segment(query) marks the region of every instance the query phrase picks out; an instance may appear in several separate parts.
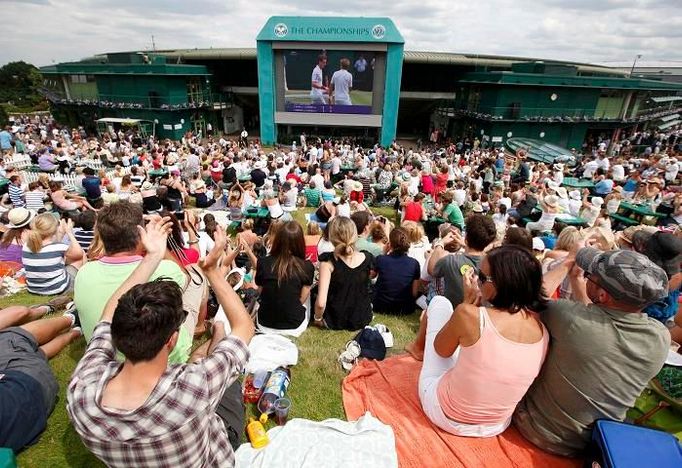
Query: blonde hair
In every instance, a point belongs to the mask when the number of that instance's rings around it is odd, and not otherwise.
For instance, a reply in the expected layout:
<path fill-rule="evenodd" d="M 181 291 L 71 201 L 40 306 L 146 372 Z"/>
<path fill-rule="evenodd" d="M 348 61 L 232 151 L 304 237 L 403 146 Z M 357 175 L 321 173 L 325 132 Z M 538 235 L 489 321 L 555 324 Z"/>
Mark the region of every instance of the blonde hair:
<path fill-rule="evenodd" d="M 329 223 L 328 230 L 330 242 L 335 246 L 334 254 L 337 256 L 348 256 L 352 255 L 355 249 L 355 244 L 358 238 L 357 231 L 355 224 L 350 218 L 344 217 L 334 217 Z"/>
<path fill-rule="evenodd" d="M 412 244 L 421 242 L 425 236 L 425 232 L 421 224 L 414 221 L 408 221 L 403 222 L 401 226 L 407 231 L 409 242 Z"/>
<path fill-rule="evenodd" d="M 28 233 L 27 245 L 31 252 L 36 253 L 41 250 L 43 241 L 55 235 L 57 231 L 59 224 L 56 218 L 51 213 L 43 213 L 38 215 L 31 221 L 29 235 Z"/>
<path fill-rule="evenodd" d="M 242 229 L 245 230 L 252 230 L 254 227 L 254 223 L 253 219 L 247 218 L 242 223 Z"/>
<path fill-rule="evenodd" d="M 556 242 L 554 249 L 555 250 L 571 251 L 574 246 L 583 238 L 580 232 L 577 228 L 572 226 L 568 226 L 563 229 L 559 235 Z"/>
<path fill-rule="evenodd" d="M 307 225 L 306 232 L 307 235 L 315 236 L 317 235 L 321 235 L 321 231 L 320 227 L 318 223 L 314 221 L 310 221 Z"/>

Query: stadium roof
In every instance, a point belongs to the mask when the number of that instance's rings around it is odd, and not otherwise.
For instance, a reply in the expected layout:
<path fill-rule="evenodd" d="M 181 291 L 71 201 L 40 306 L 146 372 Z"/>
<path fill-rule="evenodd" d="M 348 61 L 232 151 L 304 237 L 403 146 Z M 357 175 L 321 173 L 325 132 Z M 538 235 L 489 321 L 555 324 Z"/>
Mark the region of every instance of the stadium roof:
<path fill-rule="evenodd" d="M 501 67 L 511 67 L 512 63 L 542 61 L 546 63 L 570 65 L 576 66 L 579 72 L 596 73 L 617 76 L 625 76 L 629 73 L 619 69 L 598 65 L 523 57 L 499 56 L 475 54 L 466 54 L 446 52 L 404 51 L 404 59 L 405 63 L 423 63 L 453 65 L 486 66 Z M 163 55 L 181 60 L 215 60 L 220 59 L 245 60 L 256 59 L 256 48 L 218 48 L 194 49 L 181 49 L 157 51 L 147 51 L 147 53 Z"/>

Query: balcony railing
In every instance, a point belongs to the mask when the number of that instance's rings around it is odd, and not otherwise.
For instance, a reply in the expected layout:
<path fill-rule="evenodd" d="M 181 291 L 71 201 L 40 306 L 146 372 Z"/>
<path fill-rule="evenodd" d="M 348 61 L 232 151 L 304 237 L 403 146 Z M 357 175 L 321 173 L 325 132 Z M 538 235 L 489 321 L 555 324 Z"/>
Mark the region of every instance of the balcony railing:
<path fill-rule="evenodd" d="M 482 120 L 495 121 L 547 122 L 628 122 L 635 123 L 650 120 L 676 111 L 676 109 L 669 109 L 662 111 L 641 113 L 634 117 L 620 118 L 619 112 L 615 112 L 611 109 L 596 110 L 592 108 L 583 109 L 579 108 L 546 108 L 518 106 L 511 105 L 500 107 L 480 107 L 476 110 L 456 109 L 455 114 Z"/>
<path fill-rule="evenodd" d="M 129 109 L 146 109 L 169 110 L 196 109 L 211 107 L 213 106 L 213 96 L 210 92 L 196 93 L 189 95 L 156 95 L 152 94 L 142 95 L 97 94 L 93 97 L 84 97 L 72 96 L 69 100 L 65 95 L 46 88 L 40 90 L 45 97 L 50 101 L 57 104 L 65 104 L 81 106 L 90 106 L 106 108 Z"/>

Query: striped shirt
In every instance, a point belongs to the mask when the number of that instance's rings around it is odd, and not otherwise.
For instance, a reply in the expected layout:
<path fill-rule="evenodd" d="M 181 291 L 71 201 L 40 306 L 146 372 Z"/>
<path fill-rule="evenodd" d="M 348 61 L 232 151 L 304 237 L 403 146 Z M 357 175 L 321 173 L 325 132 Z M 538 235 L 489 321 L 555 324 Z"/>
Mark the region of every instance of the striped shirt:
<path fill-rule="evenodd" d="M 34 190 L 28 192 L 25 194 L 26 206 L 27 209 L 38 211 L 45 208 L 44 202 L 45 194 L 40 190 Z"/>
<path fill-rule="evenodd" d="M 8 188 L 10 200 L 11 200 L 13 207 L 17 208 L 22 207 L 26 204 L 23 199 L 23 190 L 20 186 L 10 183 Z"/>
<path fill-rule="evenodd" d="M 24 267 L 27 287 L 29 292 L 41 295 L 54 295 L 63 293 L 69 287 L 69 277 L 66 272 L 65 265 L 65 254 L 68 249 L 68 245 L 60 243 L 54 243 L 43 246 L 39 252 L 34 253 L 25 245 L 22 250 L 22 260 Z"/>
<path fill-rule="evenodd" d="M 94 235 L 94 230 L 85 230 L 81 228 L 76 228 L 78 229 L 74 229 L 74 236 L 77 241 L 83 250 L 87 251 L 92 243 Z"/>

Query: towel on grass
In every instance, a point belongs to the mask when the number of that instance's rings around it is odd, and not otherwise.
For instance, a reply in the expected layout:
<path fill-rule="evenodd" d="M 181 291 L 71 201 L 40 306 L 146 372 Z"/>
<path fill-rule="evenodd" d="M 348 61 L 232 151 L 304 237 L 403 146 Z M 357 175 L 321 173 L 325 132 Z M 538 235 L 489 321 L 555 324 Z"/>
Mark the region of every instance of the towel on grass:
<path fill-rule="evenodd" d="M 236 452 L 236 468 L 336 468 L 359 467 L 398 468 L 393 430 L 368 413 L 360 417 L 357 421 L 349 422 L 336 419 L 329 419 L 318 422 L 298 418 L 288 421 L 286 425 L 272 428 L 267 432 L 270 440 L 269 444 L 260 449 L 255 449 L 248 443 L 242 444 Z"/>
<path fill-rule="evenodd" d="M 418 395 L 418 379 L 422 364 L 407 355 L 400 355 L 381 361 L 361 360 L 343 382 L 343 401 L 347 418 L 352 420 L 368 411 L 393 428 L 400 468 L 478 467 L 542 467 L 573 468 L 582 466 L 581 460 L 564 458 L 545 453 L 523 438 L 513 426 L 499 436 L 488 438 L 469 438 L 452 435 L 436 427 L 424 415 Z"/>

